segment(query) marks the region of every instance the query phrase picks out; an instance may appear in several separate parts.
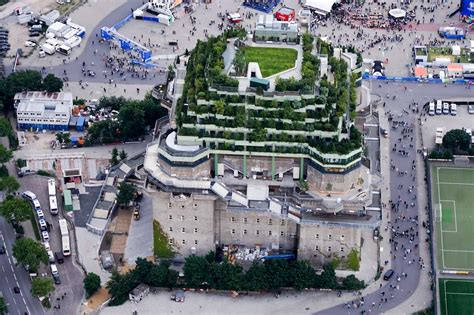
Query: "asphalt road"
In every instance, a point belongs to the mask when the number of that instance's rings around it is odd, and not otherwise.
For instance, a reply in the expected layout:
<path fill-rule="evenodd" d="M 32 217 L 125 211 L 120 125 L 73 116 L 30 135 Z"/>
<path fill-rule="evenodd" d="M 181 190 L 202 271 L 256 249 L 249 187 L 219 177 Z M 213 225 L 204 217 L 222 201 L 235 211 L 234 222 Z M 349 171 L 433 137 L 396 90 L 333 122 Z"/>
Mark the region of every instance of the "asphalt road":
<path fill-rule="evenodd" d="M 43 309 L 39 300 L 35 298 L 30 294 L 31 284 L 28 272 L 21 266 L 15 266 L 13 261 L 12 250 L 12 246 L 16 239 L 14 230 L 11 225 L 6 222 L 1 216 L 0 218 L 0 244 L 5 246 L 7 253 L 4 255 L 0 255 L 0 290 L 8 306 L 9 314 L 17 314 L 22 315 L 26 312 L 30 314 L 44 314 Z M 13 286 L 17 286 L 21 289 L 19 294 L 14 293 Z"/>
<path fill-rule="evenodd" d="M 116 84 L 139 84 L 154 85 L 166 82 L 166 73 L 156 73 L 155 76 L 151 75 L 148 79 L 133 78 L 128 75 L 126 80 L 121 80 L 119 74 L 110 75 L 110 69 L 105 67 L 105 63 L 102 56 L 110 56 L 109 44 L 106 42 L 101 44 L 97 43 L 100 38 L 100 29 L 105 26 L 111 27 L 131 13 L 131 8 L 135 9 L 143 4 L 143 0 L 130 0 L 120 7 L 112 11 L 99 22 L 94 29 L 85 31 L 91 34 L 88 41 L 80 44 L 86 46 L 80 56 L 74 60 L 69 60 L 67 56 L 64 56 L 65 64 L 59 66 L 49 67 L 46 68 L 46 73 L 51 73 L 61 78 L 67 76 L 69 81 L 73 82 L 77 82 L 81 80 L 88 82 L 101 82 L 99 83 L 109 82 L 108 79 L 113 79 Z M 84 69 L 95 71 L 96 77 L 83 76 L 82 70 L 84 61 L 86 65 Z M 11 72 L 13 65 L 11 64 L 6 66 L 6 73 Z M 28 69 L 41 71 L 41 67 L 34 68 L 28 67 Z M 107 79 L 104 78 L 103 71 L 108 73 Z M 21 65 L 16 68 L 19 70 L 23 69 Z M 63 73 L 66 69 L 66 75 Z M 97 50 L 96 54 L 93 53 Z"/>
<path fill-rule="evenodd" d="M 84 276 L 81 271 L 73 262 L 75 256 L 66 257 L 63 264 L 56 263 L 59 271 L 61 281 L 61 285 L 55 285 L 55 291 L 51 296 L 51 305 L 61 305 L 60 309 L 51 308 L 48 314 L 77 314 L 79 306 L 84 294 L 82 281 Z M 58 220 L 63 215 L 56 216 L 52 216 L 49 211 L 49 200 L 47 188 L 47 178 L 35 175 L 18 178 L 21 185 L 21 191 L 29 190 L 36 194 L 37 198 L 40 203 L 44 213 L 46 221 L 52 224 L 50 232 L 50 245 L 53 252 L 62 252 L 61 234 L 60 234 Z M 61 195 L 57 193 L 58 206 L 62 209 Z M 74 256 L 74 246 L 71 239 L 71 247 Z M 65 299 L 61 299 L 62 293 L 66 293 Z M 47 271 L 50 276 L 50 271 L 48 266 Z M 59 296 L 60 300 L 56 301 Z"/>
<path fill-rule="evenodd" d="M 403 138 L 402 132 L 403 126 L 396 129 L 391 127 L 389 131 L 390 147 L 389 152 L 381 152 L 381 158 L 389 158 L 395 167 L 391 172 L 390 193 L 392 202 L 396 205 L 400 200 L 398 211 L 391 211 L 391 224 L 395 232 L 400 233 L 408 231 L 407 235 L 414 235 L 414 240 L 410 243 L 410 238 L 403 236 L 394 236 L 389 228 L 386 232 L 382 226 L 382 237 L 391 238 L 398 243 L 398 249 L 395 249 L 395 243 L 391 242 L 392 262 L 392 267 L 395 271 L 395 275 L 378 290 L 371 294 L 364 296 L 364 304 L 358 308 L 348 308 L 343 304 L 334 307 L 323 311 L 317 314 L 359 314 L 363 311 L 377 314 L 394 309 L 411 296 L 416 289 L 420 278 L 419 251 L 413 246 L 426 240 L 419 240 L 416 234 L 422 227 L 421 221 L 417 224 L 409 219 L 419 215 L 424 209 L 425 205 L 417 205 L 417 199 L 413 199 L 417 192 L 417 182 L 413 178 L 417 172 L 412 169 L 413 160 L 422 158 L 420 154 L 416 154 L 416 139 L 418 135 L 418 118 L 422 111 L 422 106 L 427 102 L 433 99 L 443 99 L 465 97 L 474 97 L 474 90 L 465 88 L 464 86 L 452 85 L 447 86 L 435 84 L 403 83 L 389 83 L 380 85 L 376 82 L 372 82 L 371 94 L 382 95 L 382 102 L 386 103 L 385 110 L 391 112 L 394 116 L 393 120 L 406 122 L 408 127 L 413 124 L 414 132 Z M 409 110 L 408 105 L 417 102 L 421 111 L 417 114 Z M 408 153 L 407 157 L 399 153 L 400 149 Z M 398 175 L 398 172 L 407 171 L 407 175 Z M 408 247 L 411 251 L 404 257 L 404 253 Z M 414 186 L 409 193 L 408 186 Z M 416 260 L 409 265 L 408 260 Z M 397 144 L 396 151 L 391 150 Z M 401 217 L 396 223 L 394 219 Z M 422 269 L 422 272 L 427 272 L 427 269 Z M 390 211 L 389 204 L 386 211 Z M 397 282 L 397 275 L 401 277 Z M 392 99 L 395 94 L 397 99 Z M 406 209 L 405 202 L 409 205 Z M 406 277 L 401 273 L 407 273 Z M 395 289 L 390 288 L 391 284 Z M 403 216 L 408 219 L 403 220 Z M 411 206 L 412 201 L 415 205 Z M 422 179 L 418 183 L 422 183 Z"/>

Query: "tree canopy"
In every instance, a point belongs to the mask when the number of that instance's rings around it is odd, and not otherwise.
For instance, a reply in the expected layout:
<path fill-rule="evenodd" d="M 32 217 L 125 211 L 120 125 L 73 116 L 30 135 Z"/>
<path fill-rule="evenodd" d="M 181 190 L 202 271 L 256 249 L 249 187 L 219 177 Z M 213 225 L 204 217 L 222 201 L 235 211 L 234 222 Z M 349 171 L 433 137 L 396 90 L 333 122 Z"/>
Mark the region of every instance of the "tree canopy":
<path fill-rule="evenodd" d="M 30 219 L 32 214 L 31 206 L 28 202 L 23 199 L 11 197 L 7 197 L 0 205 L 0 215 L 4 217 L 7 221 L 11 223 L 15 221 L 18 222 L 22 222 Z"/>
<path fill-rule="evenodd" d="M 12 250 L 13 250 L 13 254 L 17 261 L 25 266 L 28 266 L 28 269 L 36 272 L 41 262 L 47 265 L 48 261 L 48 255 L 46 250 L 42 244 L 30 238 L 20 238 L 15 241 Z"/>
<path fill-rule="evenodd" d="M 43 80 L 42 85 L 43 83 L 43 89 L 47 91 L 48 92 L 58 92 L 62 90 L 63 86 L 63 81 L 57 77 L 52 74 L 48 74 Z"/>
<path fill-rule="evenodd" d="M 84 288 L 86 292 L 87 298 L 88 298 L 93 295 L 96 291 L 100 289 L 101 285 L 101 281 L 100 277 L 96 274 L 89 271 L 83 281 Z"/>
<path fill-rule="evenodd" d="M 20 188 L 20 184 L 16 179 L 16 178 L 11 176 L 7 176 L 5 177 L 1 177 L 0 180 L 0 190 L 5 192 L 7 195 L 11 195 L 12 193 L 16 191 Z"/>
<path fill-rule="evenodd" d="M 48 296 L 49 293 L 54 291 L 55 289 L 52 279 L 48 277 L 48 278 L 37 277 L 32 280 L 32 295 L 36 297 L 43 297 Z"/>
<path fill-rule="evenodd" d="M 450 150 L 454 153 L 461 151 L 467 151 L 471 143 L 471 136 L 465 131 L 461 129 L 454 129 L 449 131 L 444 135 L 442 143 L 443 147 Z"/>
<path fill-rule="evenodd" d="M 128 103 L 121 108 L 118 116 L 118 120 L 119 120 L 122 139 L 127 140 L 135 140 L 144 134 L 145 128 L 145 115 L 144 111 L 138 102 L 132 102 L 134 101 Z"/>
<path fill-rule="evenodd" d="M 1 144 L 0 145 L 0 164 L 2 164 L 2 165 L 9 162 L 13 157 L 13 153 L 12 150 L 7 149 L 6 147 Z"/>
<path fill-rule="evenodd" d="M 118 188 L 119 191 L 117 195 L 117 202 L 122 205 L 126 205 L 127 204 L 131 201 L 133 200 L 136 189 L 132 184 L 125 182 L 121 182 Z"/>

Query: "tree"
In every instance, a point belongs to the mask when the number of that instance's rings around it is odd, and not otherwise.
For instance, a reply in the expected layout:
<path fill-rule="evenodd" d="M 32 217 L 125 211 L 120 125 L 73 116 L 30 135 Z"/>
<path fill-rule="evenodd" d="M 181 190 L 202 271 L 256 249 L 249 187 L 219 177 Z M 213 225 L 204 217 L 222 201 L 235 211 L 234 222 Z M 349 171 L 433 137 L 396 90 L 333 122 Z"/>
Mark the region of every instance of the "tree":
<path fill-rule="evenodd" d="M 246 64 L 246 60 L 244 52 L 242 50 L 238 50 L 235 55 L 233 63 L 234 63 L 235 68 L 238 73 L 242 73 L 245 72 Z"/>
<path fill-rule="evenodd" d="M 9 136 L 13 135 L 12 134 L 12 128 L 9 120 L 5 117 L 0 117 L 0 137 Z"/>
<path fill-rule="evenodd" d="M 4 164 L 9 162 L 13 157 L 13 153 L 12 150 L 7 149 L 6 147 L 1 144 L 0 145 L 0 164 L 4 165 Z"/>
<path fill-rule="evenodd" d="M 215 109 L 217 114 L 223 115 L 225 110 L 225 102 L 221 99 L 214 101 L 214 103 Z"/>
<path fill-rule="evenodd" d="M 16 71 L 15 73 L 11 73 L 6 79 L 0 81 L 0 101 L 9 108 L 13 103 L 13 99 L 15 94 L 19 92 L 26 91 L 39 91 L 43 90 L 42 80 L 42 76 L 40 72 L 32 70 L 26 70 L 24 71 Z"/>
<path fill-rule="evenodd" d="M 184 271 L 184 275 L 186 283 L 189 287 L 197 288 L 201 286 L 205 283 L 209 283 L 210 264 L 205 257 L 194 256 L 190 256 L 185 259 Z"/>
<path fill-rule="evenodd" d="M 7 314 L 8 310 L 7 306 L 3 297 L 0 297 L 0 315 L 2 315 Z"/>
<path fill-rule="evenodd" d="M 119 191 L 117 195 L 117 202 L 121 205 L 126 205 L 132 200 L 133 200 L 136 189 L 135 188 L 132 184 L 125 182 L 120 183 L 118 190 L 120 190 Z"/>
<path fill-rule="evenodd" d="M 43 88 L 48 92 L 59 92 L 62 90 L 63 86 L 63 81 L 59 78 L 52 74 L 48 74 L 43 80 Z"/>
<path fill-rule="evenodd" d="M 99 276 L 96 274 L 91 272 L 86 275 L 86 276 L 83 281 L 84 288 L 86 292 L 87 298 L 88 298 L 93 295 L 96 291 L 100 289 L 101 285 L 101 280 Z"/>
<path fill-rule="evenodd" d="M 30 238 L 20 238 L 15 241 L 12 249 L 13 251 L 13 255 L 17 260 L 18 262 L 22 264 L 30 270 L 36 272 L 41 262 L 47 265 L 48 261 L 48 255 L 46 250 L 42 244 Z"/>
<path fill-rule="evenodd" d="M 334 289 L 338 286 L 334 268 L 332 264 L 328 263 L 323 267 L 323 271 L 320 277 L 319 278 L 319 284 L 321 288 L 325 288 Z"/>
<path fill-rule="evenodd" d="M 358 271 L 360 267 L 359 254 L 359 253 L 356 249 L 352 249 L 350 253 L 348 254 L 347 259 L 347 264 L 348 268 L 354 271 Z"/>
<path fill-rule="evenodd" d="M 292 285 L 295 289 L 300 290 L 307 288 L 311 288 L 314 286 L 316 277 L 315 270 L 305 261 L 296 261 L 291 268 L 292 275 L 293 281 L 293 285 Z"/>
<path fill-rule="evenodd" d="M 140 103 L 140 105 L 144 112 L 145 124 L 147 126 L 151 126 L 149 127 L 154 128 L 156 120 L 168 114 L 167 110 L 163 107 L 161 106 L 159 102 L 148 93 L 145 97 Z"/>
<path fill-rule="evenodd" d="M 129 272 L 123 275 L 118 273 L 119 272 L 114 271 L 111 276 L 109 281 L 108 281 L 106 286 L 111 296 L 111 300 L 109 304 L 111 306 L 118 305 L 122 304 L 127 301 L 128 297 L 128 293 L 139 284 L 133 272 Z"/>
<path fill-rule="evenodd" d="M 37 277 L 32 280 L 32 295 L 36 297 L 44 297 L 48 295 L 49 293 L 54 291 L 54 286 L 53 282 L 51 278 L 43 278 Z"/>
<path fill-rule="evenodd" d="M 442 143 L 443 147 L 450 150 L 454 153 L 455 153 L 460 150 L 463 151 L 467 151 L 471 142 L 471 137 L 468 133 L 461 129 L 454 129 L 449 131 L 444 135 Z"/>
<path fill-rule="evenodd" d="M 110 164 L 113 166 L 117 165 L 119 163 L 118 156 L 119 155 L 118 152 L 117 148 L 114 147 L 112 150 L 111 155 Z"/>
<path fill-rule="evenodd" d="M 359 290 L 364 288 L 365 286 L 365 282 L 362 280 L 357 279 L 354 275 L 350 275 L 345 278 L 344 279 L 342 285 L 343 289 L 348 290 Z"/>
<path fill-rule="evenodd" d="M 144 134 L 145 130 L 145 123 L 144 112 L 142 108 L 140 107 L 138 102 L 132 101 L 123 106 L 120 111 L 118 117 L 121 133 L 122 139 L 127 140 L 135 140 L 139 138 Z"/>
<path fill-rule="evenodd" d="M 10 176 L 7 176 L 5 177 L 0 178 L 0 190 L 6 192 L 8 196 L 9 195 L 16 191 L 20 188 L 20 183 L 14 177 Z"/>
<path fill-rule="evenodd" d="M 238 264 L 233 265 L 229 263 L 225 260 L 225 261 L 219 264 L 214 262 L 210 264 L 209 285 L 212 289 L 213 288 L 220 290 L 240 290 L 242 286 L 243 272 L 243 268 Z"/>
<path fill-rule="evenodd" d="M 15 221 L 18 222 L 22 222 L 30 219 L 32 214 L 31 206 L 28 202 L 23 199 L 18 198 L 14 198 L 10 196 L 0 204 L 0 215 L 4 217 L 7 221 L 11 223 Z"/>
<path fill-rule="evenodd" d="M 125 149 L 122 149 L 119 155 L 121 161 L 122 160 L 123 160 L 127 158 L 127 153 L 123 150 Z"/>

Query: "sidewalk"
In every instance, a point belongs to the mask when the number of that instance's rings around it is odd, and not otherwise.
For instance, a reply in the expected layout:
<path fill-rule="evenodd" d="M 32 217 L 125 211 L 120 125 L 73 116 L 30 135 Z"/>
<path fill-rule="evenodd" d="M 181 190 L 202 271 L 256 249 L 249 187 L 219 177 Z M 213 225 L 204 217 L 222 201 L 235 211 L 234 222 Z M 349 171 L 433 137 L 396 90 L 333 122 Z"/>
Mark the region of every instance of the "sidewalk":
<path fill-rule="evenodd" d="M 111 274 L 106 271 L 101 267 L 98 255 L 98 251 L 100 244 L 101 237 L 92 233 L 88 232 L 86 228 L 76 228 L 76 233 L 77 243 L 79 254 L 79 260 L 84 267 L 88 273 L 92 272 L 100 276 L 102 284 L 106 283 L 110 279 Z"/>

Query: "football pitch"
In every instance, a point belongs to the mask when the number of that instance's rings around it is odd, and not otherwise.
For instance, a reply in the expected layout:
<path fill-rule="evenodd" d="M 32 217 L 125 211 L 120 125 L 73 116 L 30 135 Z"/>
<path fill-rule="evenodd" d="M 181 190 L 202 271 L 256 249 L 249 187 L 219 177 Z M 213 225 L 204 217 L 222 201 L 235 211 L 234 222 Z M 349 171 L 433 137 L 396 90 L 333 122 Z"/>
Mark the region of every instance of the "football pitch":
<path fill-rule="evenodd" d="M 440 307 L 441 315 L 472 315 L 474 311 L 474 281 L 467 280 L 439 278 Z"/>
<path fill-rule="evenodd" d="M 474 271 L 474 169 L 438 166 L 432 166 L 431 172 L 432 196 L 432 203 L 434 214 L 436 232 L 436 240 L 437 256 L 439 269 L 458 271 Z"/>

